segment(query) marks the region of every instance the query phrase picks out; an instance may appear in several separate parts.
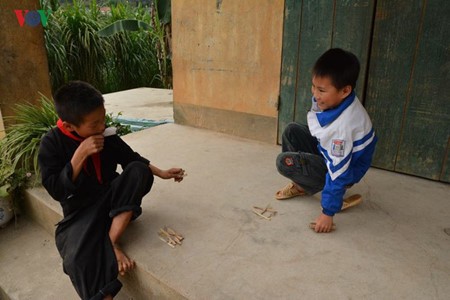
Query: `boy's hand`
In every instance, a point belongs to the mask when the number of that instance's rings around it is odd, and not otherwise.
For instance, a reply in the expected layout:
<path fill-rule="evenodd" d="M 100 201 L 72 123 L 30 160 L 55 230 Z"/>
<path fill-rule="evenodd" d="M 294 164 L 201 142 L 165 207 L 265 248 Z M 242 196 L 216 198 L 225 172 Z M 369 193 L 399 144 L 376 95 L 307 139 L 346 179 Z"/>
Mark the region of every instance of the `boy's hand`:
<path fill-rule="evenodd" d="M 333 217 L 321 213 L 321 215 L 317 218 L 315 222 L 316 224 L 315 229 L 314 227 L 315 232 L 320 233 L 326 233 L 331 232 L 333 223 Z"/>
<path fill-rule="evenodd" d="M 76 150 L 71 160 L 72 168 L 73 168 L 72 181 L 74 182 L 80 173 L 82 169 L 84 161 L 91 155 L 99 152 L 103 150 L 104 144 L 104 139 L 103 135 L 95 135 L 89 137 L 82 141 Z"/>
<path fill-rule="evenodd" d="M 87 138 L 82 142 L 81 142 L 79 146 L 79 150 L 83 152 L 86 157 L 90 156 L 91 155 L 102 151 L 104 146 L 104 136 L 102 135 L 94 135 Z"/>
<path fill-rule="evenodd" d="M 162 171 L 161 176 L 159 176 L 163 179 L 169 179 L 174 178 L 174 181 L 177 182 L 181 182 L 186 175 L 187 175 L 183 169 L 179 168 L 173 168 L 166 170 Z"/>
<path fill-rule="evenodd" d="M 174 181 L 177 182 L 181 182 L 186 175 L 187 175 L 183 169 L 179 168 L 172 168 L 168 170 L 168 171 L 171 177 L 169 178 L 174 178 Z"/>
<path fill-rule="evenodd" d="M 155 166 L 151 164 L 149 164 L 149 166 L 153 174 L 163 179 L 169 179 L 174 178 L 175 182 L 181 182 L 185 176 L 188 176 L 182 168 L 173 168 L 166 170 L 162 170 Z"/>

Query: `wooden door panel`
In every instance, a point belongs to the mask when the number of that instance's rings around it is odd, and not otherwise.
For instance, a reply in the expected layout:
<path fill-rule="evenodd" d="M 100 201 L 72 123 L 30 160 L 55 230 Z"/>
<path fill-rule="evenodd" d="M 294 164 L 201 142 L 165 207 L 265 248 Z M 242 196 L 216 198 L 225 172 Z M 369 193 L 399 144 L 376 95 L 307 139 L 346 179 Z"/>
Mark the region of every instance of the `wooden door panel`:
<path fill-rule="evenodd" d="M 356 90 L 357 95 L 363 102 L 372 120 L 379 139 L 372 166 L 442 181 L 450 183 L 450 169 L 448 156 L 450 141 L 450 21 L 450 1 L 446 0 L 360 0 L 348 1 L 340 0 L 332 1 L 326 0 L 314 1 L 286 0 L 285 18 L 283 42 L 283 56 L 279 113 L 279 141 L 282 132 L 289 121 L 306 122 L 306 113 L 310 106 L 311 70 L 315 61 L 323 52 L 332 47 L 338 47 L 349 50 L 356 54 L 361 62 L 361 71 Z"/>
<path fill-rule="evenodd" d="M 278 142 L 281 143 L 280 139 L 282 132 L 287 125 L 294 120 L 295 103 L 296 95 L 297 74 L 298 54 L 300 30 L 301 12 L 302 1 L 294 0 L 285 0 L 285 11 L 283 35 L 281 81 L 279 105 L 278 130 Z"/>
<path fill-rule="evenodd" d="M 283 41 L 283 54 L 279 114 L 279 143 L 281 134 L 288 123 L 293 121 L 306 123 L 306 114 L 311 105 L 311 71 L 315 62 L 320 55 L 331 47 L 339 47 L 351 51 L 357 55 L 361 62 L 361 71 L 357 89 L 359 98 L 362 98 L 364 92 L 365 74 L 370 44 L 370 36 L 374 6 L 374 1 L 361 0 L 349 1 L 335 1 L 323 0 L 309 1 L 285 0 L 285 15 Z"/>
<path fill-rule="evenodd" d="M 300 46 L 298 54 L 299 59 L 297 69 L 297 83 L 295 105 L 294 121 L 302 123 L 306 123 L 306 114 L 311 105 L 311 71 L 316 60 L 321 54 L 330 48 L 332 41 L 333 24 L 334 6 L 333 1 L 326 0 L 314 1 L 305 0 L 303 3 L 300 32 Z"/>
<path fill-rule="evenodd" d="M 446 0 L 427 1 L 420 21 L 421 29 L 417 40 L 416 53 L 404 117 L 404 127 L 400 145 L 397 155 L 396 171 L 411 174 L 419 174 L 424 177 L 439 180 L 446 157 L 450 126 L 450 23 L 449 19 L 450 13 L 450 6 Z"/>
<path fill-rule="evenodd" d="M 442 170 L 440 178 L 441 181 L 446 182 L 450 182 L 450 157 L 449 159 L 450 151 L 450 136 L 448 139 L 446 152 L 444 160 L 444 164 Z"/>
<path fill-rule="evenodd" d="M 417 37 L 419 30 L 419 25 L 417 21 L 420 17 L 422 12 L 422 0 L 379 0 L 377 4 L 371 53 L 365 104 L 366 109 L 371 117 L 376 133 L 379 138 L 373 162 L 374 166 L 390 170 L 394 170 L 402 130 L 404 110 L 408 91 L 408 86 L 412 70 Z"/>
<path fill-rule="evenodd" d="M 357 56 L 360 61 L 361 67 L 357 85 L 355 90 L 360 100 L 364 102 L 365 79 L 368 65 L 371 40 L 372 26 L 375 6 L 375 1 L 358 0 L 356 1 L 336 1 L 336 4 L 334 18 L 334 29 L 331 47 L 336 47 L 351 51 Z"/>

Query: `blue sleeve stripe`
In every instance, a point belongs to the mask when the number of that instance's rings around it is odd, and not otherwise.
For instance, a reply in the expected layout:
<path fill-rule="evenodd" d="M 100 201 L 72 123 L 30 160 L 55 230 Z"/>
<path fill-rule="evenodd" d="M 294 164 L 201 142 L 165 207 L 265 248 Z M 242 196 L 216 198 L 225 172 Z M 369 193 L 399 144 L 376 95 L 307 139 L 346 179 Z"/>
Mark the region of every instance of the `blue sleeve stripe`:
<path fill-rule="evenodd" d="M 352 156 L 352 152 L 351 152 L 336 165 L 334 165 L 332 164 L 332 160 L 325 149 L 319 145 L 320 149 L 322 153 L 326 158 L 329 163 L 329 167 L 330 171 L 334 173 L 344 167 L 351 158 Z"/>
<path fill-rule="evenodd" d="M 361 139 L 353 142 L 353 147 L 356 147 L 363 144 L 372 137 L 374 133 L 374 129 L 372 128 L 370 132 L 367 134 Z"/>
<path fill-rule="evenodd" d="M 328 163 L 328 167 L 331 172 L 334 173 L 342 169 L 352 158 L 355 154 L 355 158 L 359 157 L 358 153 L 362 154 L 362 150 L 366 148 L 373 148 L 376 143 L 376 138 L 373 127 L 368 134 L 367 134 L 361 139 L 353 143 L 353 148 L 363 145 L 365 144 L 363 143 L 368 143 L 368 144 L 364 146 L 355 153 L 354 150 L 353 150 L 336 165 L 332 164 L 333 160 L 329 155 L 326 149 L 324 148 L 319 144 L 318 147 L 320 151 L 324 156 L 326 159 Z M 373 140 L 369 143 L 367 142 L 371 139 Z"/>
<path fill-rule="evenodd" d="M 332 160 L 328 154 L 325 148 L 323 148 L 319 143 L 318 145 L 319 151 L 322 152 L 322 153 L 325 157 L 327 160 L 328 161 L 332 161 Z"/>

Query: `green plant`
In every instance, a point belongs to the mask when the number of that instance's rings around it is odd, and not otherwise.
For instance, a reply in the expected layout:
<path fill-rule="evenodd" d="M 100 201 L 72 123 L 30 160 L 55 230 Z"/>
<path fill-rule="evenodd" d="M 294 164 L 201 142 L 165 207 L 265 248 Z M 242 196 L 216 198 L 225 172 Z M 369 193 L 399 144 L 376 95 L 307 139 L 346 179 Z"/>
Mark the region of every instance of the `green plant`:
<path fill-rule="evenodd" d="M 106 26 L 114 21 L 131 18 L 149 23 L 151 22 L 150 10 L 141 4 L 135 5 L 129 2 L 113 4 L 110 11 L 100 11 L 101 6 L 95 0 L 91 1 L 74 0 L 73 4 L 50 5 L 51 0 L 40 0 L 43 8 L 53 10 L 48 20 L 48 24 L 44 29 L 45 43 L 47 51 L 51 82 L 54 90 L 70 80 L 83 80 L 91 83 L 104 93 L 144 86 L 164 87 L 160 79 L 156 47 L 153 39 L 149 39 L 147 31 L 126 32 L 106 38 L 101 38 L 97 33 L 98 29 Z M 89 5 L 85 5 L 87 1 Z"/>
<path fill-rule="evenodd" d="M 119 20 L 101 29 L 98 34 L 103 37 L 110 37 L 114 35 L 118 35 L 128 31 L 140 31 L 145 30 L 150 34 L 150 39 L 156 50 L 157 62 L 158 64 L 159 74 L 155 77 L 160 80 L 164 88 L 172 88 L 171 55 L 171 29 L 170 22 L 171 16 L 170 14 L 171 0 L 156 0 L 152 2 L 150 10 L 151 13 L 150 24 L 136 19 L 125 19 Z"/>
<path fill-rule="evenodd" d="M 154 37 L 158 56 L 158 64 L 159 66 L 161 79 L 164 87 L 168 88 L 172 87 L 171 47 L 171 0 L 156 0 L 152 2 L 151 11 L 152 26 L 155 31 Z"/>
<path fill-rule="evenodd" d="M 160 81 L 154 80 L 158 72 L 158 67 L 156 54 L 156 50 L 151 39 L 148 38 L 148 33 L 142 29 L 134 31 L 123 31 L 117 34 L 103 39 L 111 45 L 114 55 L 110 58 L 111 67 L 108 82 L 115 83 L 114 90 L 122 90 L 144 86 L 161 87 Z M 148 8 L 140 4 L 134 6 L 128 3 L 119 3 L 111 8 L 108 20 L 108 25 L 119 20 L 125 20 L 130 18 L 144 22 L 150 22 L 150 12 Z"/>
<path fill-rule="evenodd" d="M 46 45 L 49 58 L 49 67 L 52 78 L 52 87 L 57 88 L 69 80 L 77 79 L 89 82 L 104 92 L 105 85 L 104 77 L 107 66 L 107 59 L 111 54 L 111 47 L 108 42 L 100 39 L 96 33 L 100 28 L 106 24 L 106 18 L 102 15 L 96 1 L 91 1 L 88 9 L 85 5 L 83 0 L 74 0 L 72 5 L 67 5 L 61 6 L 54 12 L 50 15 L 45 33 Z"/>
<path fill-rule="evenodd" d="M 26 172 L 22 169 L 13 169 L 11 162 L 4 159 L 0 156 L 0 227 L 4 226 L 11 218 L 15 217 L 18 205 L 24 196 L 24 191 L 28 186 L 30 180 L 31 174 Z"/>
<path fill-rule="evenodd" d="M 0 162 L 0 197 L 8 197 L 11 185 L 10 178 L 13 175 L 14 171 L 11 165 L 12 164 L 6 164 L 2 159 Z"/>
<path fill-rule="evenodd" d="M 122 115 L 122 113 L 120 112 L 115 116 L 114 117 L 113 113 L 110 113 L 106 114 L 106 127 L 116 127 L 117 131 L 117 135 L 122 136 L 132 132 L 131 127 L 130 125 L 125 125 L 121 124 L 118 120 L 118 117 Z"/>
<path fill-rule="evenodd" d="M 11 163 L 0 160 L 0 197 L 7 197 L 12 196 L 12 199 L 16 198 L 15 196 L 19 195 L 27 186 L 32 173 L 25 172 L 25 170 L 21 169 L 14 170 Z"/>
<path fill-rule="evenodd" d="M 4 139 L 0 141 L 0 156 L 4 162 L 10 162 L 13 170 L 15 171 L 23 169 L 27 172 L 38 174 L 38 165 L 37 161 L 38 149 L 41 138 L 55 125 L 58 118 L 54 108 L 53 102 L 42 94 L 38 101 L 38 105 L 29 104 L 17 104 L 14 109 L 15 113 L 15 117 L 9 117 L 15 123 L 6 129 L 6 135 Z"/>

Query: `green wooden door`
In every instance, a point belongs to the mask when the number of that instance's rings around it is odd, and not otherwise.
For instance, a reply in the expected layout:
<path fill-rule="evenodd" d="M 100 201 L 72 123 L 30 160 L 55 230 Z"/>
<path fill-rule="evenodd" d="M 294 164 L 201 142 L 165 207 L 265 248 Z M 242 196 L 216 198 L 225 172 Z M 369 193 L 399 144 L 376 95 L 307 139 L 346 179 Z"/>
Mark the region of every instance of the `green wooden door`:
<path fill-rule="evenodd" d="M 449 170 L 447 158 L 450 128 L 450 52 L 450 2 L 446 0 L 425 1 L 421 0 L 384 0 L 378 2 L 375 22 L 365 105 L 372 119 L 380 140 L 374 158 L 373 165 L 378 167 L 446 182 L 450 182 Z"/>
<path fill-rule="evenodd" d="M 279 120 L 279 137 L 289 121 L 306 122 L 306 112 L 310 106 L 311 69 L 316 59 L 325 51 L 331 47 L 340 47 L 351 51 L 357 55 L 361 63 L 361 72 L 356 90 L 357 95 L 365 105 L 371 117 L 379 139 L 373 165 L 377 167 L 446 182 L 450 181 L 450 169 L 447 154 L 449 147 L 450 102 L 449 77 L 450 29 L 448 17 L 450 13 L 450 0 L 380 0 L 376 1 L 340 0 L 307 1 L 285 0 L 285 14 Z"/>
<path fill-rule="evenodd" d="M 356 90 L 360 98 L 364 92 L 365 76 L 370 46 L 372 25 L 374 9 L 374 1 L 360 0 L 348 1 L 338 0 L 334 1 L 328 0 L 285 0 L 285 15 L 283 39 L 283 54 L 280 97 L 279 118 L 279 137 L 288 123 L 293 121 L 306 122 L 306 113 L 309 109 L 311 104 L 311 71 L 314 63 L 321 54 L 332 47 L 339 47 L 351 51 L 357 55 L 361 63 L 361 73 Z"/>

